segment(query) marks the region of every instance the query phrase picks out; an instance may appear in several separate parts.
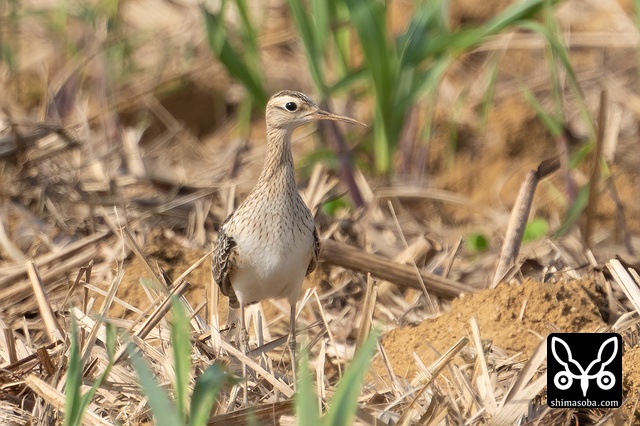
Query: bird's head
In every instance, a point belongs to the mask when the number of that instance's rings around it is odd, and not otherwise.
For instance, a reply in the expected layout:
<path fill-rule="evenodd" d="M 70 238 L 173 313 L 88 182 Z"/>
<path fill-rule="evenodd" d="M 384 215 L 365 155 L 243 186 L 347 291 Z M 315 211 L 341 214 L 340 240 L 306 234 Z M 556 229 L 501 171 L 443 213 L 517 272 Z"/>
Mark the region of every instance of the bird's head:
<path fill-rule="evenodd" d="M 286 129 L 291 131 L 301 125 L 318 120 L 328 120 L 341 121 L 366 127 L 363 123 L 348 117 L 342 116 L 325 111 L 319 108 L 309 97 L 302 93 L 294 91 L 281 91 L 271 97 L 266 108 L 266 121 L 267 127 L 275 128 Z"/>

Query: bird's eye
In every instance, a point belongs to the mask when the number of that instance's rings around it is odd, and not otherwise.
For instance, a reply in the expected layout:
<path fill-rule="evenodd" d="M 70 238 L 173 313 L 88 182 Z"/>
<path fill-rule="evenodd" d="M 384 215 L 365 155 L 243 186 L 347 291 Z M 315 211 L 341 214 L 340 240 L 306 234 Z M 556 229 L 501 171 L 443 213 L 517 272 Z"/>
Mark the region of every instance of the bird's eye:
<path fill-rule="evenodd" d="M 292 112 L 296 111 L 298 107 L 296 103 L 294 102 L 288 102 L 285 104 L 285 108 L 289 111 Z"/>

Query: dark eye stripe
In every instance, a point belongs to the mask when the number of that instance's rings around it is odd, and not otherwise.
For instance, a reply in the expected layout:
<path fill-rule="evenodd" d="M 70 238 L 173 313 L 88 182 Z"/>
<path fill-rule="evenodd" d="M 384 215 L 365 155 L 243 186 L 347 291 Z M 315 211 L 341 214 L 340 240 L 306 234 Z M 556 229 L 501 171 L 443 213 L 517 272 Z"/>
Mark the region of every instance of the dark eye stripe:
<path fill-rule="evenodd" d="M 294 102 L 288 102 L 285 104 L 285 108 L 289 111 L 292 112 L 296 111 L 298 107 L 296 103 Z"/>

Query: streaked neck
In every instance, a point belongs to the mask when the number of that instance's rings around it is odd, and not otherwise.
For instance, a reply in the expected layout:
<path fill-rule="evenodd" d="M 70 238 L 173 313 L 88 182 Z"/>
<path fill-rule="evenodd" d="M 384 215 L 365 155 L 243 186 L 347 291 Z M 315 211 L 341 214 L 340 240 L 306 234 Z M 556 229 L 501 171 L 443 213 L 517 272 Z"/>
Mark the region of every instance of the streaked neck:
<path fill-rule="evenodd" d="M 257 186 L 266 184 L 271 185 L 283 182 L 287 185 L 291 185 L 295 186 L 294 164 L 291 149 L 291 140 L 292 130 L 271 128 L 267 132 L 267 147 L 264 165 Z"/>

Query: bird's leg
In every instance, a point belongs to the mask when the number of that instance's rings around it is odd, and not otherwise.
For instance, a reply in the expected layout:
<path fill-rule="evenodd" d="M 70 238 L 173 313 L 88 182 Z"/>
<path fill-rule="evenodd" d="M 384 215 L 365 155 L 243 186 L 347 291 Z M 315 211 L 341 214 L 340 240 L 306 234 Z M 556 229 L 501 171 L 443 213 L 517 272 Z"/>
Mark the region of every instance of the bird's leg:
<path fill-rule="evenodd" d="M 245 319 L 245 307 L 242 302 L 240 305 L 240 320 L 239 341 L 243 355 L 247 356 L 248 350 L 249 336 L 246 328 Z M 242 364 L 242 371 L 244 383 L 244 394 L 243 398 L 244 406 L 248 408 L 248 390 L 247 367 L 246 363 L 243 359 Z"/>
<path fill-rule="evenodd" d="M 294 391 L 297 387 L 297 380 L 296 347 L 296 303 L 290 303 L 290 329 L 289 333 L 288 344 L 290 350 L 291 356 L 291 360 L 293 377 Z"/>

